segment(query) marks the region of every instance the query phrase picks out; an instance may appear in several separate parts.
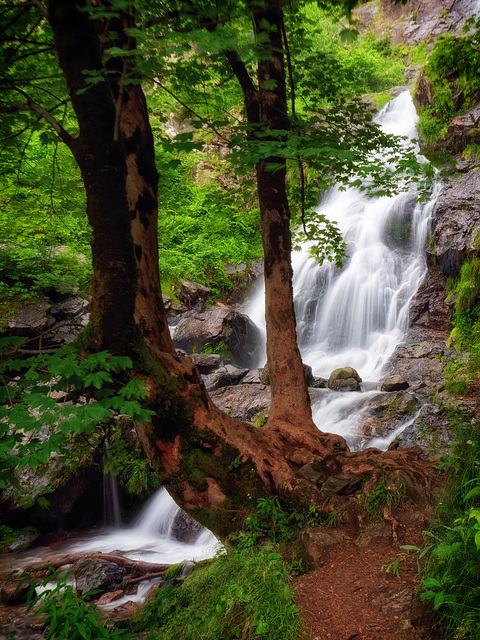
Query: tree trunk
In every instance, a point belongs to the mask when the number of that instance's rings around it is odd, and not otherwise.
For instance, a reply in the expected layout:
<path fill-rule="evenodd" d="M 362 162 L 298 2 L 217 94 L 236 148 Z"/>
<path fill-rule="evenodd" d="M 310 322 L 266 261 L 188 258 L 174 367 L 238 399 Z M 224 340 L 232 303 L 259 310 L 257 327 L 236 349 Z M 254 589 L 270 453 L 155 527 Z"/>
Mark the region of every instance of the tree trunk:
<path fill-rule="evenodd" d="M 136 426 L 138 434 L 147 455 L 180 506 L 221 536 L 243 526 L 246 515 L 255 507 L 256 498 L 275 493 L 287 503 L 322 505 L 327 512 L 339 507 L 356 510 L 358 502 L 350 490 L 326 491 L 324 483 L 331 476 L 353 475 L 347 486 L 367 490 L 380 478 L 401 474 L 399 481 L 426 488 L 430 480 L 431 465 L 414 452 L 378 452 L 349 453 L 342 437 L 320 433 L 312 422 L 300 356 L 296 347 L 291 281 L 289 211 L 285 194 L 285 169 L 272 173 L 263 162 L 257 168 L 264 232 L 267 293 L 267 317 L 270 333 L 268 349 L 273 396 L 272 411 L 268 426 L 262 430 L 233 419 L 216 408 L 208 396 L 200 375 L 189 358 L 181 358 L 175 353 L 168 331 L 159 282 L 157 246 L 157 175 L 154 164 L 153 143 L 144 96 L 139 85 L 121 85 L 122 73 L 114 72 L 86 90 L 84 68 L 104 72 L 101 41 L 94 22 L 84 14 L 75 0 L 50 0 L 49 15 L 59 59 L 79 123 L 79 136 L 70 145 L 81 169 L 87 193 L 87 211 L 93 234 L 92 250 L 94 272 L 90 347 L 132 356 L 137 366 L 134 375 L 142 378 L 150 388 L 149 407 L 156 412 L 151 423 Z M 283 63 L 278 33 L 268 30 L 272 55 L 259 69 L 262 98 L 256 108 L 251 94 L 250 108 L 261 112 L 267 128 L 284 128 L 286 110 Z M 276 10 L 267 13 L 270 24 L 280 26 L 281 13 Z M 277 93 L 263 87 L 268 78 L 277 79 Z M 264 13 L 255 14 L 256 29 L 262 29 Z M 131 24 L 129 15 L 115 28 L 121 38 L 121 27 Z"/>

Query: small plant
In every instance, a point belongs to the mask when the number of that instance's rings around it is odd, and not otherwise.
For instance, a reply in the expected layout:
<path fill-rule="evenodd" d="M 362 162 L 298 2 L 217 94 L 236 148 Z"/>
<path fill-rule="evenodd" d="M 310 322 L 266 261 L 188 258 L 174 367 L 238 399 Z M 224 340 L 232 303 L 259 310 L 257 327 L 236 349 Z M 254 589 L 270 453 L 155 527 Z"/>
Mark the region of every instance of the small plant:
<path fill-rule="evenodd" d="M 221 341 L 215 344 L 208 342 L 204 344 L 202 351 L 205 354 L 214 354 L 219 355 L 223 358 L 230 358 L 231 356 L 230 350 L 228 346 L 224 341 Z"/>
<path fill-rule="evenodd" d="M 68 575 L 59 578 L 56 574 L 50 576 L 41 584 L 42 590 L 40 595 L 34 597 L 35 584 L 32 585 L 27 596 L 29 602 L 27 610 L 34 610 L 35 615 L 47 625 L 47 631 L 46 640 L 93 640 L 112 639 L 116 640 L 129 637 L 125 629 L 107 629 L 107 621 L 102 619 L 95 605 L 86 603 L 82 598 L 76 597 L 72 586 L 67 581 Z M 96 593 L 92 590 L 88 595 Z M 51 581 L 56 579 L 55 584 Z"/>
<path fill-rule="evenodd" d="M 392 487 L 386 483 L 385 479 L 381 479 L 372 491 L 361 496 L 360 499 L 368 515 L 374 520 L 381 520 L 381 512 L 385 506 L 390 509 L 392 505 L 395 505 L 402 501 L 405 497 L 405 489 L 403 486 L 399 487 Z"/>

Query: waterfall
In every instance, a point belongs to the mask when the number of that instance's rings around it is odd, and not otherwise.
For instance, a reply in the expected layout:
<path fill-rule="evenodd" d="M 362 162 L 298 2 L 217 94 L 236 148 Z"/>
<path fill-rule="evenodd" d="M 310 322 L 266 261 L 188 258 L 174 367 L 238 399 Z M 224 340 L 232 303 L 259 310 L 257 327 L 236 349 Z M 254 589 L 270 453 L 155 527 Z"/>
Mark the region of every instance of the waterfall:
<path fill-rule="evenodd" d="M 349 365 L 356 369 L 369 388 L 375 387 L 385 372 L 385 368 L 397 345 L 404 340 L 407 329 L 410 303 L 426 273 L 425 247 L 432 204 L 416 204 L 415 193 L 411 191 L 392 197 L 369 198 L 357 189 L 349 188 L 344 191 L 334 188 L 326 196 L 318 210 L 331 220 L 336 221 L 347 244 L 347 259 L 342 270 L 327 262 L 321 266 L 310 256 L 307 244 L 292 256 L 294 275 L 293 284 L 298 343 L 304 362 L 311 366 L 315 375 L 327 378 L 334 369 Z M 357 426 L 368 399 L 379 392 L 342 393 L 326 391 L 312 409 L 314 420 L 321 430 L 342 434 L 353 449 L 366 444 L 357 433 Z M 411 140 L 415 138 L 417 117 L 409 92 L 405 91 L 387 104 L 375 119 L 385 132 L 405 136 Z M 245 310 L 252 320 L 264 327 L 264 290 L 257 293 Z"/>

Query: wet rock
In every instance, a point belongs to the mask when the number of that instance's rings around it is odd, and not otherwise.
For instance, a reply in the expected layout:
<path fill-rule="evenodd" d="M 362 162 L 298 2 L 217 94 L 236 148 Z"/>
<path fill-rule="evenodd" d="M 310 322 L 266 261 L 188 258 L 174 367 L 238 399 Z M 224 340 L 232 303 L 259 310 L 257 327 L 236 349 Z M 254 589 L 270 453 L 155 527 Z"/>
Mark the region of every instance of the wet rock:
<path fill-rule="evenodd" d="M 260 376 L 261 369 L 256 368 L 248 372 L 242 379 L 242 384 L 246 384 L 261 383 Z"/>
<path fill-rule="evenodd" d="M 208 374 L 220 367 L 222 363 L 222 359 L 220 355 L 216 354 L 201 354 L 195 353 L 190 356 L 193 362 L 199 370 L 201 374 Z"/>
<path fill-rule="evenodd" d="M 261 332 L 248 317 L 238 312 L 225 307 L 212 307 L 200 313 L 194 312 L 183 317 L 178 324 L 173 339 L 175 347 L 189 353 L 201 351 L 207 343 L 213 350 L 221 343 L 227 347 L 234 361 L 240 366 L 248 368 L 254 364 L 258 358 L 257 351 L 261 343 Z"/>
<path fill-rule="evenodd" d="M 409 384 L 407 380 L 403 376 L 397 375 L 393 375 L 385 378 L 382 383 L 381 390 L 387 392 L 400 391 L 405 390 L 409 388 Z"/>
<path fill-rule="evenodd" d="M 365 435 L 369 437 L 384 437 L 393 431 L 412 417 L 419 407 L 419 401 L 415 394 L 409 392 L 402 391 L 398 392 L 387 392 L 379 394 L 368 401 L 366 410 L 362 416 L 362 430 Z"/>
<path fill-rule="evenodd" d="M 0 587 L 0 603 L 7 606 L 16 606 L 26 601 L 26 597 L 31 587 L 31 582 L 26 582 L 22 583 L 9 581 Z M 36 595 L 36 590 L 33 594 Z"/>
<path fill-rule="evenodd" d="M 175 302 L 170 295 L 162 294 L 162 298 L 165 309 L 169 320 L 169 324 L 175 324 L 177 316 L 185 313 L 189 310 L 184 304 Z"/>
<path fill-rule="evenodd" d="M 76 593 L 81 596 L 92 590 L 99 590 L 103 592 L 107 592 L 116 591 L 123 588 L 125 579 L 129 573 L 128 570 L 113 563 L 98 558 L 84 557 L 74 564 L 73 571 L 76 583 Z M 84 596 L 85 599 L 91 600 L 99 594 L 92 596 Z"/>
<path fill-rule="evenodd" d="M 312 367 L 306 364 L 303 364 L 303 369 L 304 375 L 307 385 L 313 387 L 315 379 L 313 375 Z M 260 380 L 263 384 L 269 384 L 269 372 L 268 361 L 264 367 L 258 370 L 258 373 Z"/>
<path fill-rule="evenodd" d="M 40 533 L 36 531 L 28 531 L 18 536 L 16 540 L 10 545 L 9 550 L 10 553 L 13 553 L 25 550 L 31 547 L 32 544 L 40 537 Z"/>
<path fill-rule="evenodd" d="M 328 388 L 338 391 L 358 391 L 360 388 L 360 383 L 362 380 L 356 370 L 351 367 L 343 367 L 335 370 L 331 373 L 328 382 Z"/>
<path fill-rule="evenodd" d="M 202 526 L 187 514 L 183 511 L 179 511 L 176 516 L 171 528 L 171 533 L 178 541 L 186 543 L 193 543 L 197 539 L 199 534 L 202 529 Z"/>
<path fill-rule="evenodd" d="M 213 391 L 220 388 L 238 384 L 243 377 L 248 373 L 248 369 L 239 368 L 229 364 L 220 367 L 211 373 L 203 376 L 203 380 L 208 391 Z"/>
<path fill-rule="evenodd" d="M 314 377 L 312 381 L 310 382 L 309 387 L 317 389 L 323 389 L 328 388 L 328 380 L 324 378 L 320 377 Z"/>
<path fill-rule="evenodd" d="M 125 619 L 132 617 L 139 609 L 139 604 L 130 600 L 118 606 L 113 609 L 116 618 Z"/>
<path fill-rule="evenodd" d="M 446 31 L 460 33 L 467 17 L 471 16 L 475 8 L 475 0 L 458 0 L 454 3 L 450 0 L 410 0 L 406 6 L 399 3 L 393 3 L 388 0 L 381 0 L 377 14 L 376 29 L 384 35 L 388 30 L 393 46 L 408 43 L 411 47 L 420 42 L 434 43 L 437 37 Z"/>
<path fill-rule="evenodd" d="M 107 605 L 114 601 L 119 599 L 124 596 L 124 590 L 116 590 L 116 591 L 104 593 L 95 603 L 96 605 L 101 606 Z"/>

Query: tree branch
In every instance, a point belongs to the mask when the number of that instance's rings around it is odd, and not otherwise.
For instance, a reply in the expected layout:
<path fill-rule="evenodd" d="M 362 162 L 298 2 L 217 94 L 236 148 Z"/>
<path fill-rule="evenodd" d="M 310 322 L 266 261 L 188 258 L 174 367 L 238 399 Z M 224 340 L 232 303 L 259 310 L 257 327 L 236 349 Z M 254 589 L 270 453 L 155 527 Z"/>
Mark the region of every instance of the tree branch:
<path fill-rule="evenodd" d="M 19 111 L 31 111 L 36 113 L 49 123 L 59 136 L 67 145 L 72 151 L 76 142 L 75 138 L 69 134 L 50 112 L 37 103 L 23 90 L 17 87 L 0 87 L 0 89 L 8 89 L 13 90 L 25 97 L 27 101 L 26 103 L 21 103 L 13 104 L 8 107 L 0 108 L 0 112 L 5 113 L 13 113 Z"/>
<path fill-rule="evenodd" d="M 48 11 L 47 9 L 40 0 L 30 0 L 30 4 L 38 9 L 43 16 L 48 19 Z"/>

